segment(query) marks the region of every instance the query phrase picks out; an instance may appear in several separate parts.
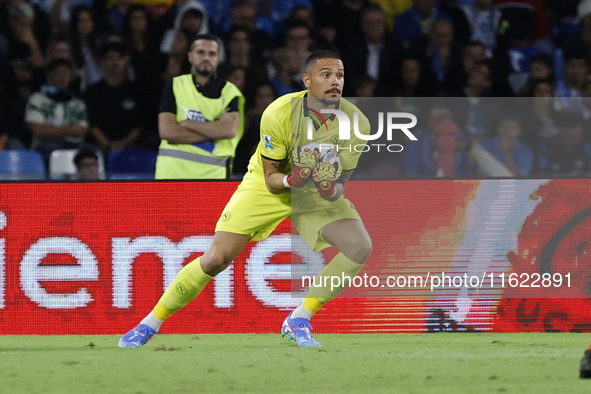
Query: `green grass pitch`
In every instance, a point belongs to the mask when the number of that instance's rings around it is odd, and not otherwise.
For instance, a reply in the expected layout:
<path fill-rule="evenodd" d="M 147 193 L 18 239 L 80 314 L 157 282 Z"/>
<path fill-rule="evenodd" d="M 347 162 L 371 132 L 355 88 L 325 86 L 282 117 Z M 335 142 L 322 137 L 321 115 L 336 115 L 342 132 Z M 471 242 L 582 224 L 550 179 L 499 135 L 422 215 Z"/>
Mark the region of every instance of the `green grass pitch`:
<path fill-rule="evenodd" d="M 423 393 L 591 393 L 591 380 L 578 379 L 579 361 L 591 338 L 584 334 L 533 334 L 438 333 L 434 334 L 358 334 L 352 335 L 318 334 L 314 336 L 323 344 L 324 348 L 297 348 L 293 341 L 288 342 L 277 334 L 225 335 L 157 335 L 145 347 L 137 349 L 120 349 L 115 346 L 119 336 L 0 336 L 0 393 L 197 393 L 201 392 L 338 393 Z"/>

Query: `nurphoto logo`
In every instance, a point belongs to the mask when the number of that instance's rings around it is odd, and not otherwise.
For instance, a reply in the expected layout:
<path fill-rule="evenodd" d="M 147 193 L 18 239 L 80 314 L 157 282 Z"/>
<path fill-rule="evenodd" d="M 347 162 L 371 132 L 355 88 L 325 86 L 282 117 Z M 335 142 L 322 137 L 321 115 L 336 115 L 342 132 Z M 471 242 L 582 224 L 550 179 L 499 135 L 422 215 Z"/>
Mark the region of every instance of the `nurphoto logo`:
<path fill-rule="evenodd" d="M 375 133 L 367 135 L 363 134 L 359 131 L 359 115 L 356 111 L 353 115 L 353 132 L 357 138 L 366 141 L 374 141 L 381 137 L 385 129 L 387 141 L 393 141 L 393 132 L 396 130 L 402 131 L 411 141 L 418 141 L 410 129 L 417 125 L 417 120 L 416 116 L 410 113 L 402 112 L 378 112 L 378 129 Z M 315 115 L 307 120 L 307 136 L 308 140 L 313 140 L 314 131 L 313 120 L 328 130 L 326 121 L 322 114 L 334 114 L 338 120 L 339 132 L 339 140 L 351 140 L 351 121 L 346 113 L 337 109 L 321 109 L 320 112 L 308 108 L 311 114 Z M 382 149 L 395 153 L 403 151 L 403 146 L 399 144 L 387 144 L 383 143 L 361 144 L 351 145 L 346 147 L 325 143 L 320 144 L 320 151 L 334 149 L 337 151 L 345 150 L 359 152 L 367 152 L 374 149 L 378 152 Z M 398 123 L 400 119 L 407 119 L 411 122 L 403 123 Z M 386 124 L 384 128 L 384 117 L 386 120 Z"/>

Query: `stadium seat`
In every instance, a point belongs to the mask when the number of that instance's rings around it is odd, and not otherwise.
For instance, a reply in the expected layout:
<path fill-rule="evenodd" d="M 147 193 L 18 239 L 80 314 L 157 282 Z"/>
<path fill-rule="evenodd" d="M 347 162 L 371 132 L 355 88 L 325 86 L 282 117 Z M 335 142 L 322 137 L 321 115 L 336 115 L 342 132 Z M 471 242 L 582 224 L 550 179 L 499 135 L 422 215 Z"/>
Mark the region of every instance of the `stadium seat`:
<path fill-rule="evenodd" d="M 49 161 L 49 179 L 66 179 L 74 177 L 78 172 L 74 163 L 74 158 L 79 150 L 76 149 L 59 149 L 61 150 L 56 150 L 51 153 Z M 99 179 L 105 179 L 105 165 L 103 155 L 100 151 L 95 151 L 98 157 L 99 169 Z"/>
<path fill-rule="evenodd" d="M 8 150 L 6 151 L 0 151 L 0 180 L 45 180 L 46 176 L 45 165 L 42 156 L 38 152 L 25 150 Z"/>
<path fill-rule="evenodd" d="M 121 150 L 123 151 L 110 152 L 108 159 L 108 167 L 109 179 L 154 179 L 155 166 L 157 154 L 151 151 L 143 150 Z"/>

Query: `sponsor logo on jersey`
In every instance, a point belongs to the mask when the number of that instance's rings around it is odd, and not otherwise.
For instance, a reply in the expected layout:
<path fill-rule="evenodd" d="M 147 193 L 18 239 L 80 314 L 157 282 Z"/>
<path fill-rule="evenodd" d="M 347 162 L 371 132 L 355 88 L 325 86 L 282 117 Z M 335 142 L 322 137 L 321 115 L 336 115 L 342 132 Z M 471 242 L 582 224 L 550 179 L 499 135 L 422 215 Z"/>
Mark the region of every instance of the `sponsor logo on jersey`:
<path fill-rule="evenodd" d="M 264 144 L 266 149 L 270 149 L 270 150 L 274 149 L 274 148 L 271 141 L 273 141 L 272 140 L 271 136 L 264 134 L 263 135 Z"/>

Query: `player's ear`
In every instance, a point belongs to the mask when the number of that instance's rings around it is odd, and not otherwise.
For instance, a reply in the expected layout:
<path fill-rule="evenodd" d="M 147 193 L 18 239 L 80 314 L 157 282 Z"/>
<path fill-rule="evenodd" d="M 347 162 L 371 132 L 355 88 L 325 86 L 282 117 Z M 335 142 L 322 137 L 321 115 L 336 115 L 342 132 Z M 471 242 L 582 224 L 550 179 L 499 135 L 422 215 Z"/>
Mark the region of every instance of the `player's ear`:
<path fill-rule="evenodd" d="M 310 87 L 310 78 L 308 74 L 306 73 L 305 72 L 302 76 L 302 81 L 307 89 L 311 88 Z"/>

